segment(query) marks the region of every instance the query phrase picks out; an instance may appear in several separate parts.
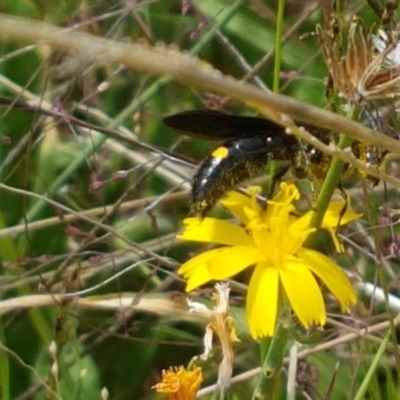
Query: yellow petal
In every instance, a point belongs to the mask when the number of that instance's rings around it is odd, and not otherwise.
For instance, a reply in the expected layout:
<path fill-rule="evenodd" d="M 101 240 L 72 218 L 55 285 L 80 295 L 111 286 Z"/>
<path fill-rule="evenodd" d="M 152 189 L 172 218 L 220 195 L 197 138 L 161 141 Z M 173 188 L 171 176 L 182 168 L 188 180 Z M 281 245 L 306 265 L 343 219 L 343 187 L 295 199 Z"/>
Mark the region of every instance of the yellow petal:
<path fill-rule="evenodd" d="M 238 245 L 253 246 L 253 239 L 246 232 L 243 228 L 229 222 L 212 218 L 206 218 L 202 221 L 197 218 L 186 218 L 183 222 L 185 226 L 184 231 L 176 237 L 183 240 L 197 241 L 209 243 L 214 243 L 233 246 Z"/>
<path fill-rule="evenodd" d="M 328 207 L 323 218 L 322 227 L 329 227 L 336 228 L 338 224 L 343 225 L 361 217 L 363 215 L 354 212 L 350 209 L 350 205 L 348 205 L 345 200 L 341 201 L 331 202 Z"/>
<path fill-rule="evenodd" d="M 356 303 L 357 299 L 355 292 L 349 280 L 342 270 L 331 260 L 321 253 L 308 249 L 303 248 L 298 253 L 298 257 L 305 261 L 309 269 L 322 280 L 322 281 L 338 300 L 343 311 L 349 311 L 350 305 Z"/>
<path fill-rule="evenodd" d="M 194 399 L 203 380 L 202 375 L 202 371 L 200 367 L 196 367 L 192 370 L 187 370 L 181 366 L 179 367 L 172 367 L 168 370 L 163 370 L 162 375 L 162 381 L 154 386 L 152 387 L 160 393 L 167 393 L 169 399 Z"/>
<path fill-rule="evenodd" d="M 251 196 L 247 195 L 234 191 L 230 191 L 225 198 L 219 201 L 221 205 L 228 209 L 232 214 L 246 225 L 249 221 L 247 216 L 245 212 L 245 208 L 254 209 L 254 204 Z M 257 212 L 260 213 L 261 208 L 260 206 Z"/>
<path fill-rule="evenodd" d="M 303 326 L 307 328 L 311 325 L 315 324 L 322 325 L 325 323 L 326 319 L 325 307 L 321 291 L 314 277 L 303 262 L 295 257 L 286 257 L 283 268 L 279 268 L 279 276 L 285 291 L 287 297 L 293 310 Z"/>
<path fill-rule="evenodd" d="M 253 338 L 258 338 L 268 336 L 272 336 L 275 332 L 278 302 L 278 291 L 279 285 L 277 269 L 269 267 L 260 262 L 255 268 L 250 281 L 246 303 L 248 323 L 250 332 Z"/>
<path fill-rule="evenodd" d="M 346 205 L 346 201 L 337 201 L 335 202 L 331 202 L 328 207 L 324 216 L 321 227 L 324 228 L 336 228 L 340 225 L 343 225 L 361 217 L 363 215 L 353 212 L 348 206 L 345 210 Z M 307 229 L 310 225 L 312 217 L 314 211 L 309 211 L 299 218 L 292 223 L 291 228 L 296 229 L 303 230 Z"/>
<path fill-rule="evenodd" d="M 194 257 L 183 264 L 178 270 L 178 274 L 183 276 L 184 278 L 188 280 L 187 283 L 186 291 L 190 291 L 204 284 L 213 280 L 213 277 L 209 274 L 208 262 L 210 258 L 214 257 L 217 253 L 223 250 L 219 248 L 213 250 L 207 251 L 201 254 Z"/>
<path fill-rule="evenodd" d="M 289 225 L 290 225 L 289 229 L 294 232 L 303 232 L 309 229 L 310 229 L 311 220 L 313 212 L 310 211 L 299 217 L 290 217 L 289 220 Z"/>
<path fill-rule="evenodd" d="M 223 280 L 232 277 L 246 268 L 258 262 L 262 258 L 262 254 L 260 250 L 254 247 L 236 246 L 234 247 L 228 247 L 223 249 L 208 260 L 209 273 L 213 278 L 215 280 Z"/>
<path fill-rule="evenodd" d="M 340 242 L 335 229 L 330 227 L 329 227 L 324 228 L 328 231 L 331 236 L 333 242 L 335 247 L 336 252 L 340 253 L 344 252 L 344 247 L 341 242 Z"/>

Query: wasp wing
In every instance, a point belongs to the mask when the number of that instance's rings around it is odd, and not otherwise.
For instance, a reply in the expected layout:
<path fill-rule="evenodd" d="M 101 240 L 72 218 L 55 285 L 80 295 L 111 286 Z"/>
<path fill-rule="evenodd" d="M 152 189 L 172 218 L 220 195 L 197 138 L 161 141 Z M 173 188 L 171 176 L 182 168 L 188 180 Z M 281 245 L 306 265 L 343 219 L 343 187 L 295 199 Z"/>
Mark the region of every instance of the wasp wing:
<path fill-rule="evenodd" d="M 166 117 L 163 121 L 166 126 L 182 134 L 192 137 L 199 138 L 205 140 L 224 140 L 241 137 L 260 135 L 278 136 L 285 135 L 283 127 L 270 121 L 260 117 L 254 117 L 230 115 L 214 110 L 193 110 L 183 112 Z"/>

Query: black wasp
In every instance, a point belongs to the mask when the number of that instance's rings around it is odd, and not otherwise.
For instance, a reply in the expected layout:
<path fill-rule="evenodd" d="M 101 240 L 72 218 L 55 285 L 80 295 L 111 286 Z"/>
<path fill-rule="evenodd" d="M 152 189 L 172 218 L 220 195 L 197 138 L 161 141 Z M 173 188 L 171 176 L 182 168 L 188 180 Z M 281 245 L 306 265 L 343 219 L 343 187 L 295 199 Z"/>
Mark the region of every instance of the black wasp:
<path fill-rule="evenodd" d="M 203 219 L 214 205 L 226 192 L 247 179 L 261 175 L 269 161 L 274 160 L 287 161 L 294 169 L 297 176 L 304 177 L 307 173 L 303 147 L 297 137 L 285 134 L 285 128 L 261 117 L 235 116 L 212 110 L 199 110 L 197 111 L 187 111 L 166 117 L 164 121 L 165 125 L 178 132 L 186 135 L 207 140 L 225 140 L 222 146 L 218 147 L 205 159 L 200 164 L 194 176 L 192 184 L 191 214 Z"/>
<path fill-rule="evenodd" d="M 164 121 L 165 125 L 178 132 L 190 136 L 207 140 L 225 140 L 225 142 L 201 162 L 194 176 L 192 184 L 191 214 L 203 219 L 219 199 L 228 191 L 247 179 L 261 175 L 270 160 L 286 161 L 298 178 L 307 178 L 320 181 L 325 177 L 332 158 L 308 144 L 303 144 L 296 136 L 285 134 L 285 128 L 273 122 L 260 117 L 235 116 L 212 110 L 197 110 L 187 111 L 166 117 Z M 359 159 L 371 165 L 380 165 L 386 153 L 354 140 L 351 147 L 354 155 Z M 329 143 L 334 137 L 330 131 L 307 124 L 303 125 L 308 131 L 325 144 Z M 345 178 L 354 174 L 354 170 L 345 166 L 343 177 Z M 375 185 L 378 181 L 371 176 L 367 176 Z M 340 184 L 341 193 L 346 196 Z M 286 172 L 287 168 L 282 171 L 282 175 Z"/>

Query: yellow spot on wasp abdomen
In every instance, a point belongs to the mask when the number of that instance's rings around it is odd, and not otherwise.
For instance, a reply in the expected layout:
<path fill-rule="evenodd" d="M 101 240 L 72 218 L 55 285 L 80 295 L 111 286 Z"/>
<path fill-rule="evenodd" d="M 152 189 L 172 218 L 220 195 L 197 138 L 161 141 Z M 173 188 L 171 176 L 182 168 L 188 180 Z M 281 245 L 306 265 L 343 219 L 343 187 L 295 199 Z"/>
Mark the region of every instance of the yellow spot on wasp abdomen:
<path fill-rule="evenodd" d="M 228 148 L 223 146 L 219 147 L 212 152 L 212 156 L 216 158 L 224 159 L 228 156 L 229 152 Z"/>

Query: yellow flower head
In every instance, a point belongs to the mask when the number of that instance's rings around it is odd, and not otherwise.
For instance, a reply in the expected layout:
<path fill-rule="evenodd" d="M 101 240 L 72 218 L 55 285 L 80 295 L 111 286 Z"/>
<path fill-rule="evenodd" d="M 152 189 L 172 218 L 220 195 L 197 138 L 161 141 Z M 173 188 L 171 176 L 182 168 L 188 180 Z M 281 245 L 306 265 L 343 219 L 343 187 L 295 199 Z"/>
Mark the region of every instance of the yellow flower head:
<path fill-rule="evenodd" d="M 300 196 L 295 185 L 282 183 L 280 191 L 272 200 L 268 201 L 265 209 L 261 208 L 256 199 L 257 188 L 249 190 L 250 197 L 232 191 L 221 203 L 243 222 L 244 228 L 229 222 L 207 217 L 202 221 L 196 218 L 184 219 L 185 228 L 182 234 L 177 237 L 181 239 L 221 244 L 226 246 L 205 252 L 184 263 L 178 271 L 187 281 L 187 292 L 213 280 L 224 280 L 233 276 L 250 266 L 255 265 L 247 296 L 247 315 L 250 332 L 254 338 L 274 335 L 278 308 L 279 290 L 283 289 L 291 307 L 305 328 L 315 324 L 323 325 L 327 319 L 322 294 L 315 278 L 316 275 L 337 298 L 343 310 L 348 311 L 351 304 L 356 302 L 355 293 L 347 277 L 333 261 L 319 252 L 303 247 L 305 240 L 316 229 L 310 228 L 311 212 L 299 217 L 293 204 Z M 342 250 L 333 231 L 340 224 L 344 224 L 361 216 L 348 210 L 340 217 L 344 205 L 344 201 L 331 203 L 325 215 L 322 226 L 330 231 L 335 242 L 337 250 Z"/>
<path fill-rule="evenodd" d="M 162 375 L 162 381 L 154 386 L 158 393 L 167 393 L 169 400 L 194 400 L 201 384 L 203 379 L 202 376 L 202 371 L 200 367 L 196 367 L 192 370 L 188 371 L 182 366 L 178 367 L 172 367 L 168 370 L 163 370 Z"/>

